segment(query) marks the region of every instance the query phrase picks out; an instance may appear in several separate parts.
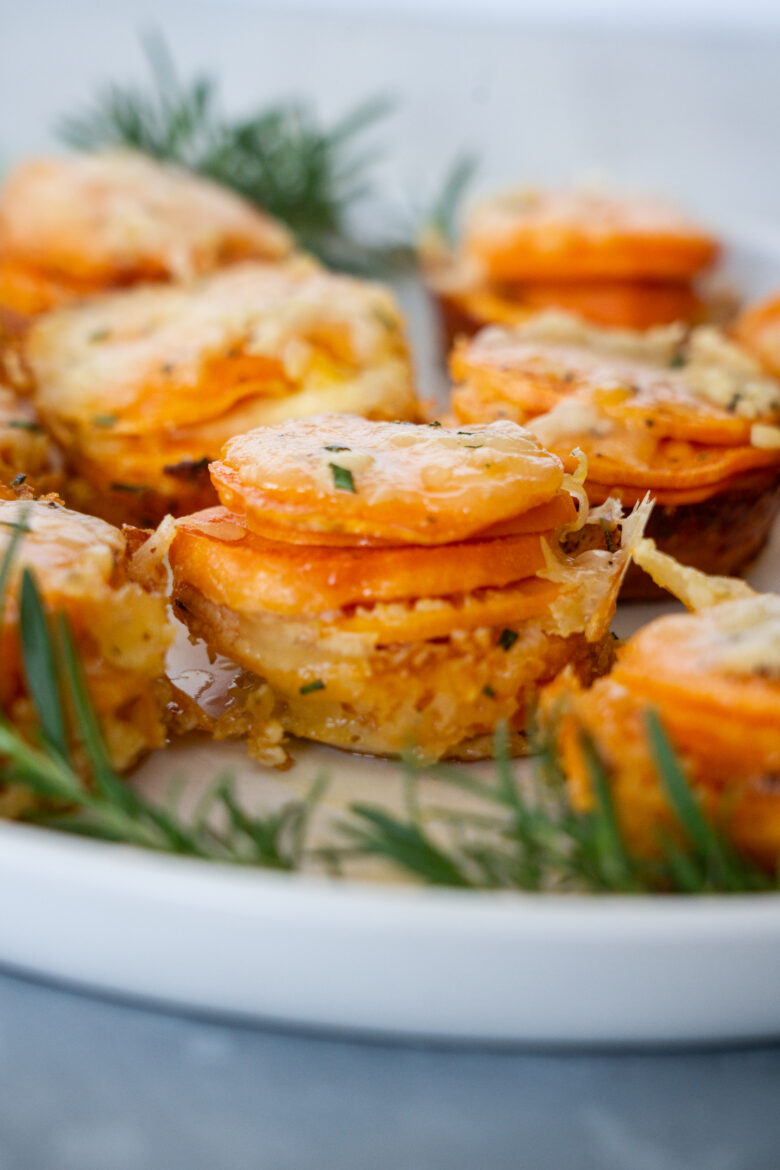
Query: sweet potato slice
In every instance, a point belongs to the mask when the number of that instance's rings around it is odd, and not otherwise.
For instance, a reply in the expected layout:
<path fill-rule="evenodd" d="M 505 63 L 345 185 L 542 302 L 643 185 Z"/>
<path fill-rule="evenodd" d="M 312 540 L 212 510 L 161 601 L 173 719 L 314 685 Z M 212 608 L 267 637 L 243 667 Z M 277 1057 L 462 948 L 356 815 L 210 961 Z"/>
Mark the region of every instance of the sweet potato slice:
<path fill-rule="evenodd" d="M 464 385 L 453 395 L 453 407 L 458 418 L 478 418 L 483 405 L 492 417 L 503 407 L 510 418 L 528 418 L 551 410 L 560 402 L 572 398 L 591 403 L 602 416 L 636 428 L 646 427 L 661 436 L 725 445 L 749 443 L 752 423 L 759 417 L 772 421 L 780 412 L 780 388 L 750 365 L 750 360 L 711 330 L 694 333 L 692 362 L 661 345 L 655 356 L 647 340 L 636 339 L 646 352 L 643 358 L 620 352 L 631 344 L 626 335 L 572 328 L 570 340 L 557 340 L 534 337 L 534 330 L 545 330 L 542 317 L 515 331 L 488 331 L 456 346 L 451 359 L 452 376 Z M 711 355 L 699 353 L 714 335 L 717 347 Z"/>
<path fill-rule="evenodd" d="M 211 509 L 180 521 L 171 553 L 172 563 L 181 567 L 189 583 L 216 603 L 249 613 L 259 608 L 288 615 L 317 614 L 359 604 L 423 597 L 440 597 L 490 587 L 500 587 L 532 576 L 546 565 L 539 534 L 505 536 L 441 546 L 411 546 L 395 548 L 333 548 L 274 543 L 247 531 L 244 520 L 222 508 Z"/>
<path fill-rule="evenodd" d="M 246 517 L 248 527 L 264 531 L 267 525 L 309 533 L 313 543 L 319 533 L 419 544 L 444 544 L 466 539 L 495 524 L 508 520 L 557 497 L 563 482 L 562 461 L 547 452 L 526 432 L 508 422 L 457 431 L 443 427 L 372 422 L 352 416 L 322 415 L 277 426 L 261 428 L 227 442 L 221 460 L 211 465 L 211 476 L 223 505 Z"/>
<path fill-rule="evenodd" d="M 686 280 L 713 263 L 719 252 L 717 240 L 666 205 L 648 199 L 574 190 L 548 191 L 514 191 L 485 201 L 474 209 L 465 226 L 463 244 L 466 254 L 475 260 L 491 280 L 550 281 L 602 278 Z"/>

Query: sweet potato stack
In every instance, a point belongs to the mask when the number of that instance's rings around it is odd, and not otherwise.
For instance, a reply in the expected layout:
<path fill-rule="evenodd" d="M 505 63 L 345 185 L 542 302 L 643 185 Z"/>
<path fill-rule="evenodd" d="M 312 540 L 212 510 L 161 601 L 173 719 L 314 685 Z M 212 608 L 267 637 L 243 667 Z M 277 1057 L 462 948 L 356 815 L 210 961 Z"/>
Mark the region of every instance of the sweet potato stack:
<path fill-rule="evenodd" d="M 562 190 L 511 190 L 479 203 L 466 218 L 461 239 L 450 249 L 432 234 L 422 246 L 422 263 L 430 286 L 441 307 L 445 328 L 450 341 L 459 334 L 470 334 L 487 324 L 517 325 L 533 312 L 550 306 L 568 310 L 598 324 L 641 329 L 678 320 L 695 321 L 708 312 L 697 290 L 696 279 L 714 264 L 719 250 L 717 240 L 665 204 L 645 199 L 579 189 Z"/>
<path fill-rule="evenodd" d="M 126 151 L 27 161 L 14 170 L 0 192 L 0 305 L 30 318 L 63 303 L 138 282 L 186 280 L 247 258 L 279 260 L 293 252 L 293 239 L 282 225 L 232 192 L 201 177 L 135 152 Z"/>
<path fill-rule="evenodd" d="M 33 396 L 43 421 L 65 452 L 69 473 L 64 491 L 69 503 L 114 522 L 130 521 L 150 527 L 167 512 L 182 515 L 217 501 L 206 468 L 228 438 L 259 425 L 327 410 L 353 411 L 377 418 L 416 418 L 418 410 L 401 314 L 391 293 L 381 285 L 326 272 L 313 260 L 299 256 L 272 265 L 248 260 L 191 283 L 141 286 L 50 312 L 31 326 L 24 351 L 33 382 Z"/>
<path fill-rule="evenodd" d="M 616 810 L 632 850 L 651 858 L 659 851 L 663 833 L 675 835 L 679 830 L 651 756 L 645 715 L 650 708 L 659 716 L 704 811 L 726 831 L 737 847 L 768 867 L 776 868 L 780 855 L 780 596 L 753 594 L 738 582 L 697 580 L 698 574 L 680 574 L 679 566 L 666 566 L 671 587 L 682 584 L 697 612 L 663 617 L 642 628 L 621 647 L 612 671 L 587 689 L 570 673 L 563 674 L 544 692 L 542 718 L 559 750 L 572 804 L 581 811 L 593 807 L 594 800 L 581 733 L 591 738 L 606 768 Z M 640 559 L 656 568 L 663 559 L 642 541 Z"/>
<path fill-rule="evenodd" d="M 591 504 L 599 504 L 611 494 L 630 506 L 649 491 L 657 503 L 648 530 L 662 548 L 684 562 L 711 573 L 736 574 L 744 571 L 763 547 L 777 512 L 780 484 L 780 386 L 749 353 L 713 327 L 700 327 L 687 334 L 681 327 L 658 328 L 644 334 L 588 326 L 567 314 L 543 313 L 512 330 L 490 329 L 455 347 L 451 363 L 456 386 L 452 400 L 453 413 L 464 426 L 506 416 L 530 427 L 545 446 L 567 460 L 575 447 L 585 453 L 589 465 L 586 486 Z M 652 596 L 657 590 L 637 571 L 626 581 L 626 596 Z"/>
<path fill-rule="evenodd" d="M 230 441 L 210 472 L 223 505 L 178 521 L 170 552 L 176 609 L 193 634 L 267 683 L 275 697 L 274 717 L 280 730 L 356 751 L 392 755 L 413 747 L 427 757 L 487 755 L 497 722 L 509 723 L 515 751 L 523 749 L 528 708 L 540 685 L 569 663 L 586 679 L 605 666 L 611 652 L 608 629 L 633 537 L 642 525 L 635 516 L 623 540 L 614 525 L 611 549 L 566 556 L 560 542 L 585 519 L 577 485 L 565 478 L 562 463 L 511 422 L 460 430 L 326 415 L 253 431 Z"/>

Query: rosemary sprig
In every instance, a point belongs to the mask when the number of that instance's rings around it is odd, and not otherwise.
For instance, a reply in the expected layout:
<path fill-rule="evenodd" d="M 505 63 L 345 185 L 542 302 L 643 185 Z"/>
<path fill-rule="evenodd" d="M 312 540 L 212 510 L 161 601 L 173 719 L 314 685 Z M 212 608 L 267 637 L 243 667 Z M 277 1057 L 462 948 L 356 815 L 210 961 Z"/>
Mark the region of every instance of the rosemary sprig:
<path fill-rule="evenodd" d="M 91 151 L 114 147 L 134 148 L 161 160 L 172 162 L 222 183 L 288 224 L 303 246 L 334 267 L 355 270 L 372 269 L 386 257 L 387 249 L 371 247 L 355 238 L 349 219 L 353 208 L 371 193 L 370 169 L 377 151 L 360 146 L 360 139 L 390 112 L 393 103 L 385 96 L 374 96 L 331 126 L 323 127 L 307 104 L 296 101 L 281 102 L 231 121 L 220 111 L 214 79 L 200 74 L 187 83 L 180 82 L 164 39 L 157 33 L 142 38 L 152 79 L 148 89 L 112 84 L 99 93 L 92 107 L 63 121 L 58 130 L 65 141 L 78 149 Z"/>
<path fill-rule="evenodd" d="M 512 769 L 505 732 L 498 731 L 495 745 L 496 771 L 494 782 L 480 781 L 463 769 L 444 764 L 422 765 L 411 755 L 403 763 L 412 784 L 422 773 L 477 798 L 478 809 L 455 813 L 440 809 L 434 814 L 444 839 L 435 838 L 416 804 L 399 817 L 369 806 L 353 805 L 343 831 L 354 854 L 382 858 L 402 872 L 428 884 L 477 889 L 539 891 L 553 889 L 600 893 L 743 893 L 777 890 L 780 881 L 737 853 L 716 824 L 704 817 L 672 746 L 655 712 L 647 713 L 648 745 L 679 829 L 679 836 L 664 834 L 659 841 L 658 856 L 652 860 L 636 857 L 628 848 L 613 807 L 608 774 L 590 739 L 582 740 L 595 803 L 593 812 L 576 812 L 568 802 L 558 762 L 548 744 L 537 758 L 530 791 L 522 791 Z"/>
<path fill-rule="evenodd" d="M 427 216 L 427 221 L 423 226 L 433 230 L 448 244 L 453 244 L 456 238 L 458 217 L 465 193 L 472 182 L 478 167 L 478 159 L 470 154 L 461 154 L 455 160 L 445 177 L 440 190 Z"/>
<path fill-rule="evenodd" d="M 472 889 L 541 891 L 551 889 L 620 893 L 663 892 L 703 893 L 777 890 L 779 881 L 738 854 L 718 827 L 704 815 L 656 713 L 647 712 L 648 746 L 680 832 L 661 836 L 657 858 L 649 862 L 630 853 L 613 806 L 608 772 L 590 740 L 582 743 L 595 802 L 592 812 L 576 812 L 568 802 L 559 763 L 549 744 L 541 745 L 529 791 L 520 784 L 510 757 L 506 728 L 496 731 L 494 775 L 487 781 L 451 764 L 422 765 L 411 755 L 402 760 L 407 805 L 401 817 L 375 805 L 353 804 L 341 824 L 341 842 L 324 850 L 309 846 L 310 820 L 320 801 L 324 780 L 318 779 L 305 800 L 292 800 L 277 810 L 256 814 L 243 807 L 230 776 L 218 776 L 190 817 L 182 813 L 175 798 L 162 805 L 148 800 L 112 769 L 67 617 L 47 612 L 31 570 L 23 568 L 19 593 L 19 628 L 22 662 L 38 726 L 26 739 L 0 711 L 0 784 L 18 784 L 40 799 L 40 809 L 31 819 L 56 829 L 212 861 L 283 870 L 298 870 L 307 859 L 319 859 L 337 873 L 351 856 L 381 858 L 405 874 L 427 884 Z M 449 786 L 467 794 L 477 803 L 467 811 L 421 809 L 418 784 L 423 774 L 437 778 L 444 793 Z M 27 508 L 21 506 L 0 563 L 0 624 L 2 620 L 15 557 L 27 531 Z"/>

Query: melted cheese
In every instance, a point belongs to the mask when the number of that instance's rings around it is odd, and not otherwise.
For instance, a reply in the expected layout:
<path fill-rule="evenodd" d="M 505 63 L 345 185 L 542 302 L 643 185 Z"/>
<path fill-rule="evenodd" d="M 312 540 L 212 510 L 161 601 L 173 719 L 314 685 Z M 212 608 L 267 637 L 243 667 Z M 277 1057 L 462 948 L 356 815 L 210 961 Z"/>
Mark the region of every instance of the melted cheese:
<path fill-rule="evenodd" d="M 112 420 L 108 433 L 143 433 L 163 427 L 190 426 L 219 415 L 252 397 L 283 399 L 304 389 L 313 391 L 372 372 L 381 382 L 388 363 L 409 409 L 414 400 L 399 310 L 390 292 L 379 285 L 323 272 L 312 261 L 297 259 L 284 264 L 243 263 L 189 286 L 149 286 L 97 299 L 79 307 L 50 314 L 31 329 L 26 352 L 35 380 L 38 403 L 50 416 L 95 431 L 94 420 L 108 413 Z M 231 377 L 230 362 L 247 362 Z M 87 435 L 90 442 L 100 442 L 100 433 Z"/>
<path fill-rule="evenodd" d="M 638 541 L 632 551 L 633 560 L 652 578 L 655 583 L 675 596 L 690 610 L 695 612 L 729 601 L 755 596 L 754 591 L 743 581 L 732 577 L 712 576 L 694 568 L 680 564 L 674 557 L 660 551 L 653 540 L 645 538 Z"/>
<path fill-rule="evenodd" d="M 708 615 L 708 628 L 710 632 L 712 660 L 716 668 L 736 675 L 761 675 L 780 680 L 780 595 L 766 594 L 742 599 L 720 605 Z M 777 714 L 780 720 L 780 707 Z"/>
<path fill-rule="evenodd" d="M 766 375 L 757 361 L 744 349 L 726 338 L 721 331 L 713 327 L 701 327 L 692 331 L 687 346 L 687 358 L 683 373 L 685 383 L 700 397 L 728 410 L 739 417 L 751 419 L 770 416 L 780 412 L 780 386 L 775 379 Z"/>

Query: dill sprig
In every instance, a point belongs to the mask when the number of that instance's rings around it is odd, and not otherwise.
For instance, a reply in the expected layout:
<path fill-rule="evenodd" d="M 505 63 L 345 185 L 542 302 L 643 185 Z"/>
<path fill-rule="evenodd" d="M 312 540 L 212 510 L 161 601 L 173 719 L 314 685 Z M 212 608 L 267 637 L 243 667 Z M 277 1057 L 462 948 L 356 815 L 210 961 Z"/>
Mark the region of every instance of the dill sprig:
<path fill-rule="evenodd" d="M 540 746 L 530 785 L 519 779 L 509 755 L 509 738 L 505 726 L 496 731 L 494 772 L 488 780 L 448 763 L 424 764 L 411 754 L 402 760 L 406 798 L 401 816 L 377 805 L 353 803 L 339 824 L 340 838 L 332 847 L 314 849 L 309 841 L 312 816 L 318 808 L 325 781 L 318 778 L 305 799 L 292 799 L 276 810 L 254 813 L 243 806 L 230 775 L 218 775 L 189 816 L 180 809 L 176 794 L 162 805 L 147 799 L 112 768 L 67 616 L 47 610 L 30 567 L 22 567 L 18 592 L 18 622 L 22 665 L 37 724 L 26 738 L 0 711 L 0 784 L 19 785 L 38 798 L 38 810 L 27 817 L 51 828 L 212 861 L 290 871 L 313 859 L 339 872 L 351 857 L 374 857 L 425 884 L 468 889 L 542 891 L 553 889 L 605 893 L 743 893 L 778 889 L 778 880 L 738 854 L 719 827 L 704 814 L 658 716 L 649 710 L 646 717 L 648 747 L 679 831 L 661 835 L 655 859 L 637 858 L 627 846 L 613 805 L 608 770 L 589 738 L 581 741 L 595 803 L 590 812 L 575 811 L 568 802 L 561 766 L 549 743 Z M 0 627 L 3 619 L 14 563 L 27 531 L 29 506 L 21 505 L 0 563 Z M 469 809 L 422 808 L 419 785 L 424 774 L 437 779 L 443 795 L 453 788 L 471 797 Z"/>
<path fill-rule="evenodd" d="M 90 151 L 120 147 L 134 149 L 202 174 L 232 189 L 289 225 L 303 246 L 334 267 L 360 271 L 376 268 L 394 249 L 372 247 L 354 237 L 349 218 L 355 206 L 372 193 L 370 172 L 377 150 L 361 145 L 365 134 L 390 112 L 393 104 L 386 96 L 374 96 L 329 127 L 323 127 L 308 104 L 290 99 L 235 119 L 228 119 L 219 108 L 216 83 L 210 76 L 198 75 L 188 82 L 179 81 L 169 50 L 159 33 L 144 37 L 143 41 L 152 81 L 147 88 L 112 84 L 99 93 L 92 107 L 61 122 L 59 129 L 64 141 L 79 149 Z"/>

